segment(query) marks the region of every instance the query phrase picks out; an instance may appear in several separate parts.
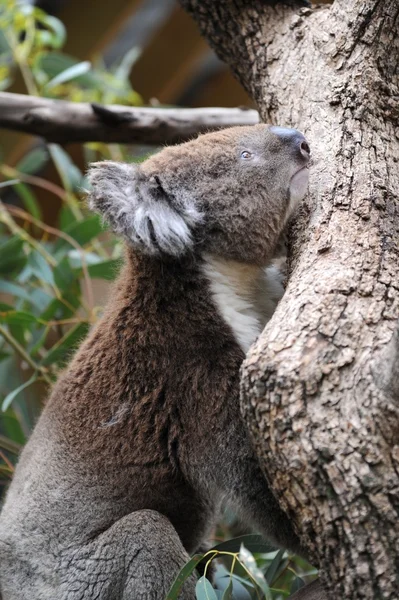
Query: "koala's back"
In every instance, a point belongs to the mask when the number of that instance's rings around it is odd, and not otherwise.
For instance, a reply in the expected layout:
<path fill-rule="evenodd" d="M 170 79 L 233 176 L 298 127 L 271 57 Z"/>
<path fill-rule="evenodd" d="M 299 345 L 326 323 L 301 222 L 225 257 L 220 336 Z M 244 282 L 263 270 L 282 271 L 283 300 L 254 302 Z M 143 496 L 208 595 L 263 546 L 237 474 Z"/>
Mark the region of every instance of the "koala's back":
<path fill-rule="evenodd" d="M 105 316 L 86 341 L 56 386 L 37 426 L 21 457 L 0 518 L 0 584 L 8 571 L 14 579 L 37 581 L 43 595 L 41 580 L 48 582 L 60 576 L 68 562 L 65 558 L 107 529 L 125 515 L 144 509 L 154 510 L 170 519 L 188 553 L 195 551 L 212 525 L 219 501 L 211 475 L 207 478 L 199 464 L 207 461 L 212 438 L 222 435 L 231 419 L 238 419 L 238 373 L 243 354 L 222 319 L 216 314 L 198 269 L 158 263 L 149 259 L 131 257 L 131 262 L 122 274 Z M 217 423 L 217 430 L 207 432 L 202 423 Z M 140 260 L 148 263 L 145 268 L 136 264 Z M 183 330 L 185 343 L 180 343 Z M 203 480 L 198 482 L 199 471 Z"/>

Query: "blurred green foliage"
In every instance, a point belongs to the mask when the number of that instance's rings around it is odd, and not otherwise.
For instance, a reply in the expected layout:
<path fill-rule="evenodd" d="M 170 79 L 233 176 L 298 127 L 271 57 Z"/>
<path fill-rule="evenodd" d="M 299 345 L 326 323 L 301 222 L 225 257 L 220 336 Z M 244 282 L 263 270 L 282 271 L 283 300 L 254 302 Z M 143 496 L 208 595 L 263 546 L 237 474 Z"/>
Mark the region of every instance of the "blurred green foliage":
<path fill-rule="evenodd" d="M 16 166 L 1 164 L 0 203 L 0 410 L 0 483 L 3 487 L 11 476 L 18 453 L 35 423 L 48 389 L 76 346 L 96 320 L 101 310 L 96 304 L 92 288 L 94 279 L 112 280 L 117 272 L 121 254 L 121 245 L 103 226 L 98 217 L 87 214 L 81 194 L 88 186 L 85 176 L 63 147 L 55 144 L 43 144 L 30 149 Z M 61 52 L 66 39 L 65 28 L 59 20 L 37 8 L 14 0 L 2 0 L 0 7 L 0 90 L 8 89 L 18 75 L 22 76 L 27 93 L 55 98 L 115 103 L 139 104 L 142 98 L 132 89 L 129 77 L 132 64 L 138 54 L 136 49 L 131 50 L 116 64 L 106 69 L 99 58 L 94 66 L 89 61 L 81 62 Z M 99 144 L 86 144 L 83 149 L 86 162 L 106 158 L 129 160 L 126 148 L 122 146 Z M 41 188 L 52 194 L 61 207 L 55 227 L 43 222 L 42 207 L 37 198 L 37 191 Z M 55 167 L 62 185 L 41 178 L 38 173 L 51 162 Z M 2 201 L 11 188 L 18 201 L 9 204 Z"/>
<path fill-rule="evenodd" d="M 101 307 L 96 305 L 93 283 L 96 279 L 112 281 L 117 273 L 123 246 L 104 227 L 98 217 L 88 214 L 82 201 L 82 192 L 89 187 L 85 176 L 64 148 L 54 143 L 31 148 L 16 166 L 1 164 L 0 201 L 0 491 L 11 478 L 18 454 L 34 426 L 49 388 L 74 350 L 101 313 Z M 132 89 L 129 77 L 132 65 L 139 53 L 134 47 L 116 64 L 107 69 L 99 57 L 94 65 L 87 61 L 81 62 L 61 52 L 67 35 L 61 21 L 37 8 L 14 0 L 2 0 L 0 7 L 0 90 L 9 89 L 18 73 L 22 76 L 28 94 L 68 100 L 139 105 L 142 98 Z M 196 591 L 197 599 L 284 600 L 316 573 L 303 559 L 273 548 L 255 534 L 222 543 L 207 553 L 193 557 L 180 573 L 167 599 L 176 599 L 182 583 L 201 561 L 208 571 L 213 560 L 214 586 L 204 577 L 199 578 Z M 83 145 L 85 163 L 104 158 L 129 161 L 131 157 L 125 147 L 98 143 Z M 61 203 L 57 224 L 52 226 L 43 221 L 42 208 L 35 194 L 42 187 Z M 50 162 L 56 167 L 61 185 L 46 180 L 37 174 Z M 232 526 L 225 520 L 215 533 L 223 539 L 231 536 Z M 10 204 L 2 200 L 11 188 L 18 201 Z"/>

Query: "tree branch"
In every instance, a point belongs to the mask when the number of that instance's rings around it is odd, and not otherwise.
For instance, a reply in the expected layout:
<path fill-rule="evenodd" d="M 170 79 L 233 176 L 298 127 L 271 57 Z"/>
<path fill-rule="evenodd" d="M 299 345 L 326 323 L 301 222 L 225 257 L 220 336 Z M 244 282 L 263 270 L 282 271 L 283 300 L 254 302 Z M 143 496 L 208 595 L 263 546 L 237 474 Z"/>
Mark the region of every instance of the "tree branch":
<path fill-rule="evenodd" d="M 95 104 L 67 102 L 25 95 L 2 92 L 0 96 L 0 127 L 37 135 L 51 142 L 65 143 L 72 142 L 95 142 L 118 143 L 173 144 L 188 140 L 199 133 L 236 125 L 251 125 L 259 122 L 259 114 L 254 110 L 235 108 L 203 108 L 193 109 L 171 108 L 133 108 L 125 106 L 106 106 Z"/>

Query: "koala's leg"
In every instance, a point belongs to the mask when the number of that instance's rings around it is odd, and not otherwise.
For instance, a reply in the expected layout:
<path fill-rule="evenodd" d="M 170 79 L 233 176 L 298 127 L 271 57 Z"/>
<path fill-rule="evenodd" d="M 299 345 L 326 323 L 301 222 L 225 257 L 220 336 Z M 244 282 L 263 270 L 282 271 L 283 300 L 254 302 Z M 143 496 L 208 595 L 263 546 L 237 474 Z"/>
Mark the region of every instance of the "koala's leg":
<path fill-rule="evenodd" d="M 174 528 L 166 517 L 152 510 L 142 510 L 125 516 L 87 545 L 73 553 L 66 554 L 61 564 L 61 576 L 62 600 L 164 600 L 178 572 L 189 559 Z M 179 598 L 183 600 L 195 600 L 195 579 L 193 575 L 186 583 Z"/>

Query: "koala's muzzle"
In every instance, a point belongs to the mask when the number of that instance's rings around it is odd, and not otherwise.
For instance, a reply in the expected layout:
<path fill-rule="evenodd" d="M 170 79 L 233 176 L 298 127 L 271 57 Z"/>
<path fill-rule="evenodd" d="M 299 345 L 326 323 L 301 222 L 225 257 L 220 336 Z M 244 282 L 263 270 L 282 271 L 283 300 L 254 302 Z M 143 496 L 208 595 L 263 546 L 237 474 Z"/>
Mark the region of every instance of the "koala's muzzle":
<path fill-rule="evenodd" d="M 310 153 L 311 155 L 310 147 L 306 139 L 302 133 L 295 129 L 284 128 L 274 126 L 270 127 L 270 131 L 276 135 L 277 135 L 279 139 L 292 148 L 296 156 L 306 164 L 310 159 Z"/>

